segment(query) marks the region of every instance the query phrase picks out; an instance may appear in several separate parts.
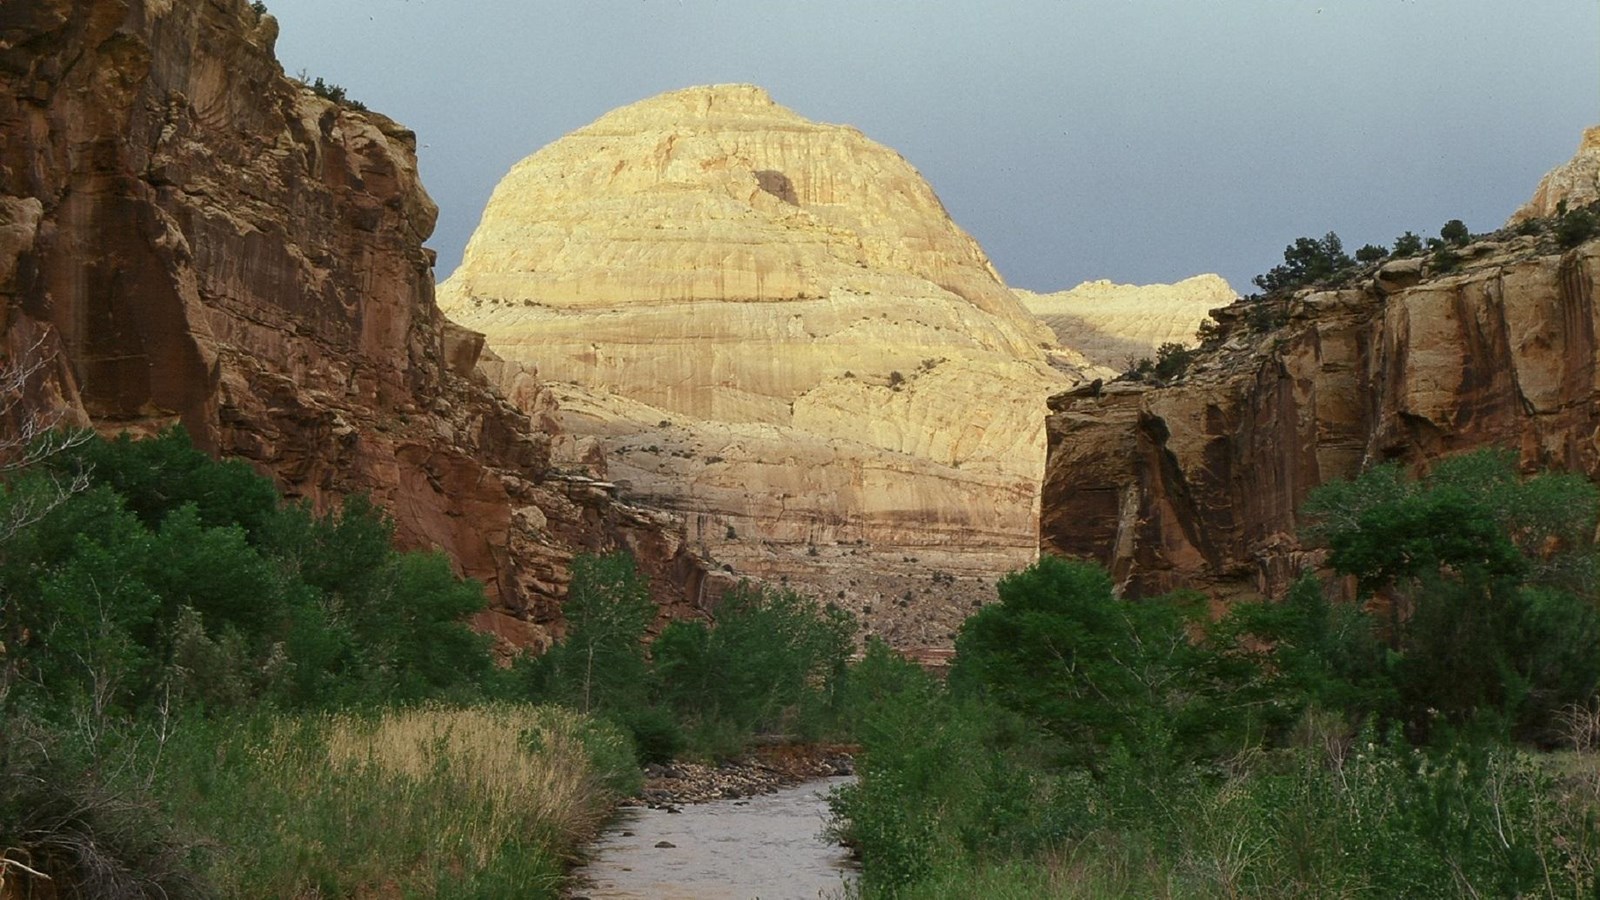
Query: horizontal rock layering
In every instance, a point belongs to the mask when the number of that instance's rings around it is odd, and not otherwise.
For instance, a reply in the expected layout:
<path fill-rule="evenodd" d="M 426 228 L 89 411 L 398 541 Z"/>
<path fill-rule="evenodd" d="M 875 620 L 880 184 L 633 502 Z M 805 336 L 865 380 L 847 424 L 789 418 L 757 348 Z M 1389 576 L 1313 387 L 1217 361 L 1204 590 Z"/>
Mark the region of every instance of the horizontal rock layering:
<path fill-rule="evenodd" d="M 1063 344 L 1083 353 L 1094 365 L 1106 368 L 1113 374 L 1126 371 L 1128 361 L 1154 357 L 1159 346 L 1169 343 L 1196 345 L 1196 330 L 1206 320 L 1211 309 L 1230 305 L 1238 295 L 1224 279 L 1214 274 L 1199 275 L 1171 284 L 1130 285 L 1101 280 L 1085 282 L 1069 290 L 1045 294 L 1019 290 L 1015 292 L 1026 308 L 1049 326 Z"/>
<path fill-rule="evenodd" d="M 943 641 L 949 623 L 913 627 L 916 617 L 898 583 L 868 586 L 866 554 L 883 551 L 906 577 L 926 582 L 929 565 L 989 576 L 1030 560 L 1036 548 L 1034 499 L 1043 461 L 1042 403 L 1086 361 L 1058 344 L 1002 282 L 979 246 L 952 222 L 929 186 L 903 158 L 852 128 L 808 122 L 753 86 L 725 85 L 676 91 L 617 110 L 519 162 L 496 189 L 458 270 L 439 291 L 450 316 L 485 334 L 500 363 L 491 375 L 529 410 L 538 407 L 537 393 L 518 388 L 534 369 L 539 383 L 560 383 L 567 424 L 605 444 L 611 475 L 635 495 L 691 514 L 695 538 L 740 574 L 795 578 L 877 609 L 905 610 L 904 642 Z"/>

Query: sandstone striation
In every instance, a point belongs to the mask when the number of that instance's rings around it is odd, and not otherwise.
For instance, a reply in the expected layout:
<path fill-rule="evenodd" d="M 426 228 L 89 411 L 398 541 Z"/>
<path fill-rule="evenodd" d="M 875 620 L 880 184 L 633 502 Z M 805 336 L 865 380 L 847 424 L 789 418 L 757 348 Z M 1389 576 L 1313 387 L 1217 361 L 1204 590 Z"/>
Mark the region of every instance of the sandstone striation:
<path fill-rule="evenodd" d="M 528 412 L 545 402 L 527 384 L 553 385 L 567 429 L 604 445 L 609 475 L 629 494 L 690 515 L 691 538 L 739 574 L 798 581 L 855 605 L 904 644 L 941 643 L 965 611 L 951 590 L 948 611 L 934 615 L 921 592 L 933 567 L 985 578 L 1030 560 L 1036 549 L 1034 502 L 1045 442 L 1037 409 L 1087 361 L 1058 345 L 1005 286 L 976 242 L 953 223 L 929 186 L 902 157 L 851 128 L 809 122 L 750 85 L 725 85 L 676 91 L 614 111 L 518 163 L 495 190 L 457 272 L 440 289 L 441 304 L 455 320 L 484 333 L 499 361 L 485 370 Z M 868 556 L 890 572 L 870 586 Z M 898 625 L 886 624 L 886 606 L 905 611 Z"/>
<path fill-rule="evenodd" d="M 1564 202 L 1567 208 L 1575 209 L 1600 201 L 1600 125 L 1585 130 L 1576 153 L 1572 159 L 1548 173 L 1542 178 L 1529 202 L 1517 210 L 1509 219 L 1507 225 L 1512 226 L 1528 220 L 1556 215 Z"/>
<path fill-rule="evenodd" d="M 1117 373 L 1127 370 L 1129 361 L 1154 357 L 1157 349 L 1166 342 L 1194 346 L 1196 329 L 1206 320 L 1211 309 L 1231 304 L 1238 296 L 1225 280 L 1214 274 L 1202 274 L 1171 284 L 1131 285 L 1102 280 L 1085 282 L 1070 290 L 1044 294 L 1020 290 L 1015 292 L 1026 308 L 1050 327 L 1062 344 L 1082 353 L 1091 363 Z"/>
<path fill-rule="evenodd" d="M 1509 447 L 1530 467 L 1553 467 L 1600 476 L 1600 374 L 1596 368 L 1600 245 L 1592 242 L 1566 252 L 1533 235 L 1470 245 L 1460 270 L 1434 274 L 1418 259 L 1393 261 L 1344 290 L 1303 290 L 1264 316 L 1247 316 L 1243 302 L 1217 312 L 1223 338 L 1180 383 L 1165 388 L 1112 383 L 1099 392 L 1067 392 L 1050 400 L 1050 458 L 1042 490 L 1041 545 L 1047 551 L 1095 558 L 1108 566 L 1125 592 L 1136 595 L 1197 586 L 1221 596 L 1239 592 L 1277 595 L 1319 555 L 1296 544 L 1297 512 L 1310 490 L 1331 479 L 1352 477 L 1366 466 L 1393 459 L 1422 467 L 1442 456 L 1484 446 Z M 1275 317 L 1285 324 L 1261 331 L 1250 326 Z"/>
<path fill-rule="evenodd" d="M 414 135 L 382 115 L 331 102 L 286 77 L 272 54 L 277 23 L 240 0 L 176 3 L 153 0 L 37 0 L 0 11 L 0 319 L 11 365 L 34 369 L 21 410 L 44 416 L 53 408 L 105 431 L 148 431 L 180 422 L 207 451 L 248 459 L 289 493 L 326 509 L 356 490 L 370 493 L 393 517 L 406 547 L 438 547 L 486 586 L 496 609 L 479 622 L 514 643 L 538 643 L 556 617 L 572 552 L 631 545 L 671 601 L 692 600 L 702 573 L 670 519 L 617 504 L 603 485 L 550 473 L 550 440 L 474 373 L 482 337 L 450 325 L 433 304 L 432 252 L 423 247 L 437 212 L 417 178 Z"/>

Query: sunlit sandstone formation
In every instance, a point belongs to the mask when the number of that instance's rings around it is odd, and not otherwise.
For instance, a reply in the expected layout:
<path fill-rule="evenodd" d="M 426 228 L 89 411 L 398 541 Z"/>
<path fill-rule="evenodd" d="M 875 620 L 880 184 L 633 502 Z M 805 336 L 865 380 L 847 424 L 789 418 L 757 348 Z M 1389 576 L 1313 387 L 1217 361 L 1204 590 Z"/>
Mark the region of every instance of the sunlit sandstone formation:
<path fill-rule="evenodd" d="M 1191 346 L 1196 344 L 1195 332 L 1211 309 L 1228 305 L 1237 298 L 1236 293 L 1222 277 L 1205 273 L 1171 284 L 1131 285 L 1102 280 L 1085 282 L 1069 290 L 1045 294 L 1019 290 L 1015 292 L 1027 309 L 1049 325 L 1061 343 L 1082 353 L 1091 363 L 1119 372 L 1126 370 L 1128 361 L 1154 357 L 1161 344 L 1176 343 Z"/>
<path fill-rule="evenodd" d="M 937 641 L 966 608 L 966 591 L 937 592 L 949 614 L 930 608 L 929 572 L 940 568 L 986 579 L 1031 559 L 1036 547 L 1036 489 L 1044 461 L 1043 400 L 1073 381 L 1063 370 L 1083 366 L 1015 299 L 977 244 L 951 221 L 930 187 L 903 158 L 852 128 L 808 122 L 751 85 L 726 85 L 679 90 L 614 111 L 518 163 L 495 190 L 457 272 L 439 290 L 448 315 L 484 335 L 500 362 L 485 370 L 529 410 L 547 402 L 527 384 L 550 384 L 569 430 L 597 438 L 624 493 L 688 513 L 694 539 L 740 574 L 791 579 L 873 611 L 871 618 L 904 642 Z"/>
<path fill-rule="evenodd" d="M 1549 172 L 1541 179 L 1532 198 L 1512 215 L 1507 224 L 1514 225 L 1529 219 L 1555 215 L 1563 203 L 1571 210 L 1600 201 L 1600 125 L 1585 130 L 1576 153 L 1572 159 Z"/>

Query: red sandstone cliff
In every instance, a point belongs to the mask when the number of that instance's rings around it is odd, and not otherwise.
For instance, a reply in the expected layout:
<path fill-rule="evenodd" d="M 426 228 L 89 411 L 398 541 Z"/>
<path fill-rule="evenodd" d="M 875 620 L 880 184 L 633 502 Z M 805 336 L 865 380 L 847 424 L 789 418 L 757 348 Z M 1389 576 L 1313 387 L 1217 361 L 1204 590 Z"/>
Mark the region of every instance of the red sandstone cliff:
<path fill-rule="evenodd" d="M 1552 466 L 1600 477 L 1600 375 L 1596 368 L 1600 243 L 1563 252 L 1547 237 L 1524 236 L 1472 244 L 1459 271 L 1433 275 L 1419 259 L 1392 262 L 1344 290 L 1304 291 L 1277 305 L 1282 326 L 1253 331 L 1243 303 L 1216 312 L 1225 332 L 1222 347 L 1204 357 L 1184 381 L 1164 389 L 1111 383 L 1099 394 L 1084 389 L 1052 398 L 1041 519 L 1042 550 L 1099 559 L 1132 596 L 1184 586 L 1206 588 L 1219 597 L 1241 592 L 1279 593 L 1314 556 L 1296 545 L 1297 511 L 1311 489 L 1330 479 L 1352 477 L 1368 464 L 1392 459 L 1420 465 L 1447 454 L 1491 444 L 1517 450 L 1528 468 Z"/>
<path fill-rule="evenodd" d="M 432 252 L 424 248 L 437 212 L 416 176 L 414 134 L 382 115 L 330 102 L 285 77 L 273 54 L 277 23 L 240 0 L 31 0 L 0 6 L 0 328 L 10 366 L 43 357 L 46 364 L 28 384 L 29 409 L 58 408 L 103 430 L 150 430 L 180 421 L 209 452 L 247 458 L 289 493 L 325 507 L 350 492 L 367 491 L 393 515 L 405 546 L 439 548 L 486 585 L 497 612 L 479 623 L 523 643 L 543 638 L 535 624 L 555 621 L 572 552 L 631 546 L 669 603 L 692 599 L 704 570 L 683 548 L 673 521 L 615 503 L 601 486 L 549 472 L 549 439 L 474 374 L 482 337 L 446 322 L 433 302 Z"/>

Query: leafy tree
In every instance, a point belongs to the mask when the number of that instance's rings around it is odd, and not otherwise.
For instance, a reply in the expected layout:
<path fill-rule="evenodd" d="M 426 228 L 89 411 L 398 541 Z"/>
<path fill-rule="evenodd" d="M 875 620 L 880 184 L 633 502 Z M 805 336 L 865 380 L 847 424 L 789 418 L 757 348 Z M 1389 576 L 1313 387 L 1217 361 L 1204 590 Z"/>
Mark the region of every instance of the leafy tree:
<path fill-rule="evenodd" d="M 1159 346 L 1153 368 L 1154 375 L 1165 382 L 1179 378 L 1186 373 L 1196 354 L 1194 350 L 1174 342 L 1166 342 Z"/>
<path fill-rule="evenodd" d="M 1600 624 L 1592 600 L 1595 567 L 1593 537 L 1600 495 L 1581 478 L 1552 474 L 1521 478 L 1512 454 L 1485 450 L 1443 462 L 1424 480 L 1408 480 L 1392 467 L 1379 467 L 1354 481 L 1314 491 L 1307 510 L 1331 548 L 1330 562 L 1338 572 L 1355 576 L 1364 594 L 1376 597 L 1388 610 L 1387 639 L 1394 655 L 1393 676 L 1406 719 L 1415 733 L 1428 733 L 1436 715 L 1457 724 L 1497 713 L 1522 736 L 1547 740 L 1559 707 L 1586 699 L 1600 682 L 1600 658 L 1592 651 L 1600 637 Z"/>
<path fill-rule="evenodd" d="M 1369 243 L 1358 249 L 1355 255 L 1357 261 L 1364 264 L 1379 262 L 1389 255 L 1387 250 L 1380 246 Z"/>
<path fill-rule="evenodd" d="M 714 625 L 683 621 L 670 623 L 652 645 L 654 668 L 661 698 L 681 715 L 696 722 L 722 723 L 742 733 L 782 727 L 807 728 L 823 710 L 832 706 L 853 647 L 854 620 L 838 609 L 822 609 L 813 601 L 788 591 L 765 591 L 745 585 L 730 591 L 716 607 Z"/>
<path fill-rule="evenodd" d="M 1574 210 L 1563 210 L 1559 212 L 1555 228 L 1555 234 L 1561 246 L 1569 249 L 1587 241 L 1600 231 L 1600 217 L 1592 205 Z"/>
<path fill-rule="evenodd" d="M 646 705 L 648 686 L 644 636 L 656 613 L 645 579 L 637 572 L 632 556 L 621 551 L 604 556 L 580 555 L 573 560 L 569 595 L 563 607 L 568 629 L 564 639 L 532 663 L 530 675 L 536 695 L 551 696 L 583 711 L 640 709 Z"/>
<path fill-rule="evenodd" d="M 1360 604 L 1330 603 L 1319 580 L 1308 574 L 1294 583 L 1283 602 L 1244 602 L 1233 605 L 1226 616 L 1213 627 L 1211 638 L 1224 648 L 1224 658 L 1250 664 L 1241 674 L 1243 681 L 1255 680 L 1251 708 L 1262 715 L 1264 727 L 1281 738 L 1311 710 L 1338 710 L 1354 720 L 1373 715 L 1392 717 L 1397 700 L 1384 645 L 1378 640 L 1373 621 Z"/>
<path fill-rule="evenodd" d="M 280 499 L 272 483 L 238 460 L 216 461 L 194 447 L 186 431 L 180 426 L 174 426 L 151 438 L 135 441 L 126 433 L 111 439 L 85 442 L 53 462 L 57 469 L 73 468 L 92 473 L 95 483 L 104 485 L 122 496 L 128 508 L 150 527 L 158 526 L 167 514 L 186 505 L 193 505 L 200 524 L 207 526 L 241 525 L 253 539 L 277 513 Z"/>
<path fill-rule="evenodd" d="M 1395 240 L 1393 248 L 1393 257 L 1402 258 L 1417 256 L 1422 252 L 1424 247 L 1422 237 L 1408 230 Z"/>
<path fill-rule="evenodd" d="M 1343 251 L 1342 242 L 1335 233 L 1330 232 L 1320 240 L 1302 237 L 1284 249 L 1284 264 L 1275 267 L 1267 273 L 1255 277 L 1254 282 L 1263 292 L 1272 293 L 1327 281 L 1354 265 L 1354 261 Z"/>
<path fill-rule="evenodd" d="M 1459 219 L 1451 219 L 1441 228 L 1440 236 L 1446 243 L 1455 246 L 1464 246 L 1470 241 L 1471 235 L 1466 225 Z"/>
<path fill-rule="evenodd" d="M 1177 596 L 1129 602 L 1115 597 L 1106 571 L 1093 564 L 1047 556 L 1032 566 L 1003 578 L 999 585 L 1000 603 L 985 607 L 966 621 L 958 635 L 949 683 L 955 693 L 984 697 L 1036 723 L 1060 741 L 1065 760 L 1090 767 L 1115 743 L 1149 756 L 1154 765 L 1173 741 L 1181 754 L 1206 741 L 1210 720 L 1195 676 L 1203 670 L 1202 650 L 1189 639 L 1189 628 L 1203 612 L 1189 597 Z"/>
<path fill-rule="evenodd" d="M 363 498 L 352 498 L 341 511 L 319 518 L 303 506 L 279 506 L 270 483 L 238 463 L 216 463 L 194 449 L 181 430 L 146 441 L 91 441 L 49 461 L 48 470 L 83 473 L 89 488 L 65 498 L 0 545 L 0 595 L 7 599 L 4 697 L 12 686 L 24 685 L 28 703 L 55 717 L 86 707 L 98 718 L 135 712 L 153 704 L 184 698 L 218 709 L 268 700 L 298 707 L 377 699 L 406 699 L 478 691 L 490 677 L 486 640 L 466 630 L 461 618 L 483 605 L 482 587 L 455 578 L 441 557 L 394 552 L 391 524 Z M 0 494 L 0 505 L 26 495 L 29 478 L 14 478 Z M 49 479 L 53 471 L 28 476 Z"/>

